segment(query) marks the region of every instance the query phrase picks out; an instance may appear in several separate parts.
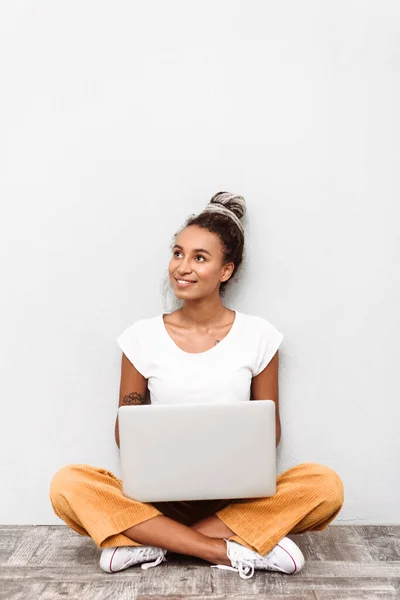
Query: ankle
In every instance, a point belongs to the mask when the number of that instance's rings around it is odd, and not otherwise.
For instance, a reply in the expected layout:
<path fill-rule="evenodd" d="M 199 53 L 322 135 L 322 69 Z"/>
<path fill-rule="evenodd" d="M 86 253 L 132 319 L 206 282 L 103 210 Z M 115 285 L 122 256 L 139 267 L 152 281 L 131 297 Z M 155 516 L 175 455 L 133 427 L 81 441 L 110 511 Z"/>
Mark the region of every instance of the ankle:
<path fill-rule="evenodd" d="M 210 538 L 212 541 L 210 545 L 210 554 L 209 559 L 208 557 L 209 562 L 221 564 L 231 566 L 231 562 L 227 555 L 227 545 L 224 539 Z"/>

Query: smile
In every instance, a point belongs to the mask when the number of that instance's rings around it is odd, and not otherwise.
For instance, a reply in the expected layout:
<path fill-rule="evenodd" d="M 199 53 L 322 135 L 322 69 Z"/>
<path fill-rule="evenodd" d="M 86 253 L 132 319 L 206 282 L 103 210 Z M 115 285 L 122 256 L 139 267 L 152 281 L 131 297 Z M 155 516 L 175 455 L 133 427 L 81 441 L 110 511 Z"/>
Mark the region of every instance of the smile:
<path fill-rule="evenodd" d="M 191 285 L 197 282 L 187 280 L 179 279 L 175 279 L 178 286 L 182 287 L 186 287 Z"/>

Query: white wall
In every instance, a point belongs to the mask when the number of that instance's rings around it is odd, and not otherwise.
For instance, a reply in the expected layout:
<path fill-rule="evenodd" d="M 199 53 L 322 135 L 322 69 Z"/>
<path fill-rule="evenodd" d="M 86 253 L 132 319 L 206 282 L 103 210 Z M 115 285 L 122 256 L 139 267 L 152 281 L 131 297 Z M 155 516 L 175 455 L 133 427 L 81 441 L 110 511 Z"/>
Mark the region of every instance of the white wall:
<path fill-rule="evenodd" d="M 1 392 L 0 522 L 6 524 L 60 524 L 49 503 L 49 484 L 54 472 L 67 463 L 88 463 L 120 473 L 114 429 L 118 398 L 121 353 L 115 339 L 134 320 L 162 312 L 160 286 L 167 266 L 170 240 L 187 216 L 201 210 L 214 192 L 227 190 L 244 195 L 248 203 L 246 264 L 240 284 L 230 293 L 228 305 L 267 318 L 286 334 L 281 349 L 280 385 L 282 436 L 278 451 L 279 472 L 305 460 L 324 463 L 337 471 L 345 483 L 345 504 L 335 524 L 400 524 L 400 480 L 398 344 L 400 291 L 398 217 L 400 137 L 400 4 L 395 1 L 208 1 L 127 2 L 37 0 L 1 4 L 0 180 L 1 184 Z"/>

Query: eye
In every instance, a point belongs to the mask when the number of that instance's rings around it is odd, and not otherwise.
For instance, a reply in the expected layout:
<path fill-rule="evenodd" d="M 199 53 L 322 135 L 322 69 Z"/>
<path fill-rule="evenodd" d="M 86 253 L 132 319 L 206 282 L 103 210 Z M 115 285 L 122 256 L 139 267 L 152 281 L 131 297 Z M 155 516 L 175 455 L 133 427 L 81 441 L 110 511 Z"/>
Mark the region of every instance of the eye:
<path fill-rule="evenodd" d="M 200 255 L 196 255 L 195 259 L 203 259 L 199 262 L 202 262 L 206 260 L 204 256 Z M 173 255 L 175 258 L 177 254 L 181 254 L 181 252 L 177 250 L 176 249 L 173 253 Z"/>

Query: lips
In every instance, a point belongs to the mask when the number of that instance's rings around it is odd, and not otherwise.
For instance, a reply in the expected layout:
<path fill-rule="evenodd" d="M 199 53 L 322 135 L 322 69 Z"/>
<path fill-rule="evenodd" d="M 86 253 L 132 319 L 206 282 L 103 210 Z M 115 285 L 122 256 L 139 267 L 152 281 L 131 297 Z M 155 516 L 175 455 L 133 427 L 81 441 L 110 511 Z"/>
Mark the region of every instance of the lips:
<path fill-rule="evenodd" d="M 178 285 L 188 285 L 196 283 L 197 282 L 192 280 L 188 280 L 177 278 L 175 278 L 176 281 Z"/>

